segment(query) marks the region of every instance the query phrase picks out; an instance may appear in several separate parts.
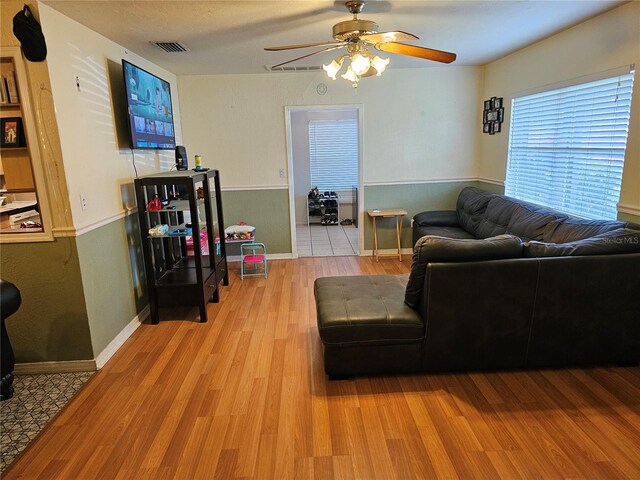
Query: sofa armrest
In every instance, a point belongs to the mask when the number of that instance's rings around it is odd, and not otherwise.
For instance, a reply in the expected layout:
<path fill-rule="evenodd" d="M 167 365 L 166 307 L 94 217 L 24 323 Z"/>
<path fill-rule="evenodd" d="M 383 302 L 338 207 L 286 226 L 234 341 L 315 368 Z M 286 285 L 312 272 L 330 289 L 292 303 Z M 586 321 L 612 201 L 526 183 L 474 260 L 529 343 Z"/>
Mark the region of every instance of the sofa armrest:
<path fill-rule="evenodd" d="M 414 224 L 420 226 L 434 226 L 457 227 L 459 226 L 456 210 L 442 210 L 440 211 L 426 211 L 418 214 L 413 217 Z"/>

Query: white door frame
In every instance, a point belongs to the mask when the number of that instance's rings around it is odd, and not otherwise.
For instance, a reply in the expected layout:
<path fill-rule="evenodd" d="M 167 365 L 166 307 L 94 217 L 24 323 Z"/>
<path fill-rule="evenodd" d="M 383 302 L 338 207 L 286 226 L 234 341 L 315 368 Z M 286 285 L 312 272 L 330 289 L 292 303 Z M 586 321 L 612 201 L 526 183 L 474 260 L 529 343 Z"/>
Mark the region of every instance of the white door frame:
<path fill-rule="evenodd" d="M 364 203 L 363 177 L 364 139 L 363 129 L 364 125 L 364 104 L 341 104 L 339 105 L 317 105 L 295 106 L 285 106 L 285 126 L 287 150 L 288 170 L 287 174 L 289 197 L 289 203 L 290 225 L 292 252 L 293 258 L 298 258 L 296 238 L 295 199 L 294 189 L 293 156 L 291 125 L 291 113 L 296 111 L 319 110 L 336 110 L 355 109 L 358 113 L 358 214 L 358 225 L 359 239 L 358 243 L 360 256 L 364 255 L 364 230 L 363 225 L 364 215 L 363 211 Z"/>

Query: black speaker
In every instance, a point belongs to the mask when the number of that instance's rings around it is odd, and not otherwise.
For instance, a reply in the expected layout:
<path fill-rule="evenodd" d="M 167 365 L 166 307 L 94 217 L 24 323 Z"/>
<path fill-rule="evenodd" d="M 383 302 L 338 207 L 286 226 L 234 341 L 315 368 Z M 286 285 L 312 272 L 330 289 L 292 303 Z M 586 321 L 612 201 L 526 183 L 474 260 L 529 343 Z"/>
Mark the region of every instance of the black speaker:
<path fill-rule="evenodd" d="M 185 147 L 183 146 L 176 146 L 175 152 L 176 160 L 176 166 L 177 170 L 188 170 L 188 159 Z"/>

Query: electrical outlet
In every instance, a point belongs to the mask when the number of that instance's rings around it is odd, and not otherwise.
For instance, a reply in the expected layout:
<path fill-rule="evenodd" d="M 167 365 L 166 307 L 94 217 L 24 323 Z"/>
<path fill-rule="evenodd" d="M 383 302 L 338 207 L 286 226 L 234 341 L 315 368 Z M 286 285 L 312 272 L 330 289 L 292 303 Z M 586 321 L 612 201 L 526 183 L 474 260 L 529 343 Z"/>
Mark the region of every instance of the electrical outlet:
<path fill-rule="evenodd" d="M 285 169 L 281 168 L 280 170 L 279 168 L 279 174 L 280 178 L 285 178 Z"/>
<path fill-rule="evenodd" d="M 81 208 L 84 212 L 85 211 L 88 209 L 88 203 L 87 199 L 84 194 L 81 194 L 80 197 Z"/>

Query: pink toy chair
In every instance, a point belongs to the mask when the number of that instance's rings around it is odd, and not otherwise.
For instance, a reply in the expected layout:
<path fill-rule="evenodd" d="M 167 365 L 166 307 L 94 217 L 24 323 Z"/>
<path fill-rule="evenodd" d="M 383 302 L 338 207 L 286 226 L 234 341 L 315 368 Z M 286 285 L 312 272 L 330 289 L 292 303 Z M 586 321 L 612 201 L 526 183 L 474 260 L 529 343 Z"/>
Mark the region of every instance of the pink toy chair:
<path fill-rule="evenodd" d="M 240 245 L 241 253 L 241 279 L 247 276 L 263 276 L 267 279 L 268 272 L 266 248 L 264 244 L 260 243 L 248 243 Z"/>

